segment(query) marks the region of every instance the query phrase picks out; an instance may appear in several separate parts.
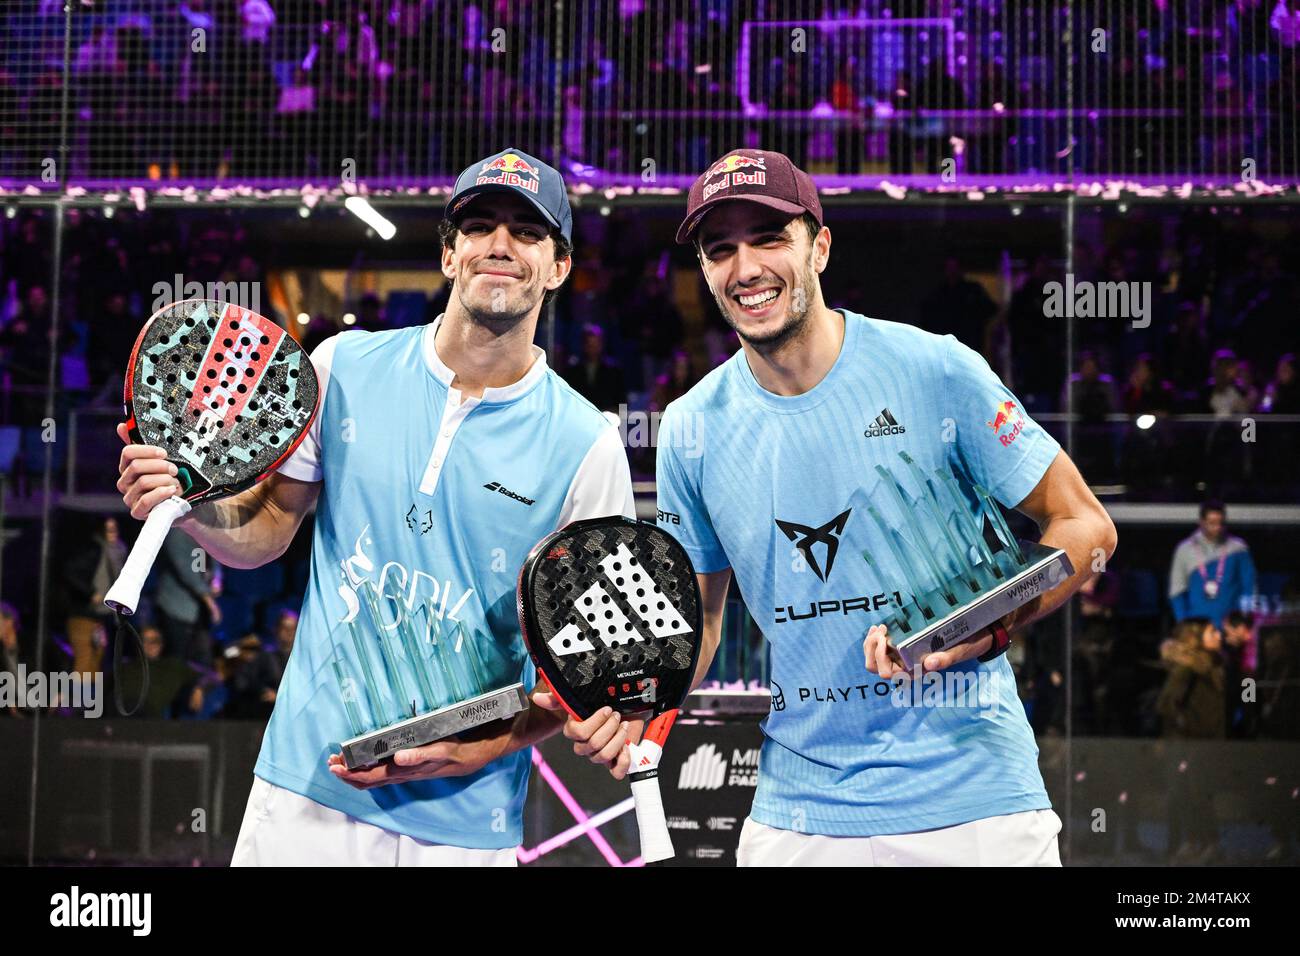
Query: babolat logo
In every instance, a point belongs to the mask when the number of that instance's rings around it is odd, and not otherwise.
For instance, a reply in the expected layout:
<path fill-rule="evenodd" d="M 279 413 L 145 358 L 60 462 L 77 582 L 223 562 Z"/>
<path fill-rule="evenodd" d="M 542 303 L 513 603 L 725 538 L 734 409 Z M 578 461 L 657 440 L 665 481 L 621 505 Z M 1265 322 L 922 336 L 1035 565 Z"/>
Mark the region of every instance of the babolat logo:
<path fill-rule="evenodd" d="M 864 432 L 864 436 L 869 438 L 890 435 L 904 434 L 906 430 L 894 417 L 888 408 L 884 408 L 872 424 Z"/>
<path fill-rule="evenodd" d="M 490 482 L 482 486 L 488 490 L 493 491 L 520 502 L 528 506 L 532 506 L 535 502 L 535 499 L 526 498 L 508 489 L 496 482 Z"/>
<path fill-rule="evenodd" d="M 843 599 L 833 599 L 811 602 L 806 605 L 790 605 L 775 608 L 774 623 L 779 624 L 812 619 L 839 614 L 846 615 L 853 611 L 872 612 L 891 605 L 902 606 L 901 594 L 896 591 L 891 594 L 884 593 Z"/>

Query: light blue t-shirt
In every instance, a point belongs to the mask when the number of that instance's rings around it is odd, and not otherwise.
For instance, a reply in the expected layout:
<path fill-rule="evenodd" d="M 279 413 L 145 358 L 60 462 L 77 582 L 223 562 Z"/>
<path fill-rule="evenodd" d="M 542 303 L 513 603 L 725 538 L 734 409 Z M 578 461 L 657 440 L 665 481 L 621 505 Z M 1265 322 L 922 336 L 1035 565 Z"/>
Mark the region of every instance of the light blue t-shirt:
<path fill-rule="evenodd" d="M 504 848 L 519 845 L 531 751 L 523 749 L 471 775 L 357 790 L 329 774 L 326 757 L 354 733 L 345 707 L 341 672 L 362 692 L 365 684 L 350 625 L 361 625 L 374 668 L 381 666 L 366 598 L 367 584 L 393 599 L 382 621 L 392 624 L 396 602 L 408 609 L 423 654 L 440 635 L 457 679 L 467 683 L 472 653 L 488 690 L 521 680 L 530 690 L 536 677 L 520 637 L 515 601 L 517 575 L 529 551 L 544 536 L 576 519 L 634 512 L 629 469 L 617 428 L 548 368 L 541 350 L 534 348 L 534 364 L 519 382 L 463 400 L 434 344 L 441 319 L 428 326 L 382 332 L 346 331 L 320 345 L 311 357 L 322 380 L 323 404 L 309 434 L 280 472 L 300 480 L 322 481 L 313 540 L 311 572 L 296 638 L 255 769 L 255 775 L 368 823 L 426 841 L 468 848 Z M 399 639 L 393 652 L 409 688 L 420 687 Z M 368 719 L 368 693 L 353 694 L 361 716 Z M 391 715 L 402 704 L 390 698 L 380 707 Z"/>
<path fill-rule="evenodd" d="M 861 836 L 916 832 L 1014 812 L 1051 807 L 1037 765 L 1037 749 L 1005 655 L 985 665 L 969 660 L 900 693 L 865 668 L 862 646 L 867 628 L 884 620 L 896 591 L 905 600 L 911 594 L 893 546 L 868 508 L 874 507 L 884 527 L 915 540 L 901 502 L 875 468 L 883 464 L 897 477 L 914 508 L 922 488 L 899 452 L 906 452 L 926 475 L 949 465 L 967 502 L 974 503 L 973 481 L 1006 506 L 1018 505 L 1034 488 L 1060 450 L 1056 441 L 1030 419 L 981 357 L 953 338 L 844 311 L 845 334 L 840 355 L 824 379 L 803 395 L 782 398 L 758 386 L 742 349 L 666 410 L 658 436 L 658 523 L 681 540 L 700 573 L 733 568 L 739 590 L 770 645 L 773 705 L 766 719 L 753 819 L 772 827 L 826 835 Z M 927 541 L 931 554 L 940 554 L 941 542 Z"/>

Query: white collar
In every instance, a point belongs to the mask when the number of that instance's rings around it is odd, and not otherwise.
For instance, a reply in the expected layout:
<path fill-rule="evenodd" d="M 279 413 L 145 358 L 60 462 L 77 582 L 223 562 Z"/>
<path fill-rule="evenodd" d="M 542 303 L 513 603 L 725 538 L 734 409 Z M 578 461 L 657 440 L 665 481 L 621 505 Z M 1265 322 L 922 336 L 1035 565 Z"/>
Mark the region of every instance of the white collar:
<path fill-rule="evenodd" d="M 534 360 L 527 372 L 517 381 L 504 387 L 485 387 L 481 399 L 467 399 L 467 401 L 494 403 L 505 403 L 517 399 L 532 389 L 546 373 L 548 367 L 544 350 L 535 345 L 531 345 Z M 459 390 L 451 388 L 456 373 L 446 365 L 438 354 L 435 345 L 435 338 L 444 316 L 440 314 L 426 329 L 423 341 L 423 352 L 428 369 L 450 390 L 457 392 L 459 398 Z"/>

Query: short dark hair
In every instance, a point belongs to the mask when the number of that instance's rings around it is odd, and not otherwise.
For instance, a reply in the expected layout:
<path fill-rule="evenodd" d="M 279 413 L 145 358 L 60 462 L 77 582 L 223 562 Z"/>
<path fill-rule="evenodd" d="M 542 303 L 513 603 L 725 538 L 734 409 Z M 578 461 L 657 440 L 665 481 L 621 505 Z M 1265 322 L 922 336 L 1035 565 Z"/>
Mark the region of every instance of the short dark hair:
<path fill-rule="evenodd" d="M 1199 512 L 1200 519 L 1204 519 L 1209 512 L 1218 512 L 1226 516 L 1226 508 L 1222 501 L 1215 499 L 1210 499 L 1205 501 L 1200 505 Z"/>
<path fill-rule="evenodd" d="M 1252 630 L 1255 622 L 1253 614 L 1234 609 L 1224 616 L 1223 623 L 1225 626 L 1236 627 L 1245 627 Z"/>
<path fill-rule="evenodd" d="M 822 226 L 811 213 L 805 212 L 800 218 L 807 230 L 810 242 L 815 241 L 821 230 Z"/>
<path fill-rule="evenodd" d="M 450 249 L 454 248 L 455 242 L 460 231 L 457 223 L 444 217 L 439 223 L 438 230 L 441 247 Z M 567 239 L 556 229 L 552 228 L 549 233 L 554 245 L 554 261 L 559 261 L 573 254 L 573 246 L 571 241 Z M 543 302 L 543 306 L 548 305 L 559 289 L 545 291 Z"/>

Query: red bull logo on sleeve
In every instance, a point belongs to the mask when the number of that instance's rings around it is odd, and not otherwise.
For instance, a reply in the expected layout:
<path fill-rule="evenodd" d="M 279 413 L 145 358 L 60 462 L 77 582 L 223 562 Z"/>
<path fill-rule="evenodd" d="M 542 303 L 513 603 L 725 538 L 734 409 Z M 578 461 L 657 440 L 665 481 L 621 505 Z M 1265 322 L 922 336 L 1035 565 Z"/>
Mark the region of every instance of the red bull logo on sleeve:
<path fill-rule="evenodd" d="M 508 153 L 481 165 L 479 173 L 475 180 L 475 185 L 491 184 L 496 185 L 508 185 L 535 193 L 539 191 L 541 169 L 514 153 Z"/>
<path fill-rule="evenodd" d="M 1005 447 L 1014 442 L 1024 427 L 1024 419 L 1015 402 L 1007 400 L 1000 403 L 996 406 L 994 417 L 991 421 L 986 421 L 986 425 L 993 430 L 1001 444 Z M 1011 425 L 1007 433 L 1003 435 L 1003 429 Z"/>
<path fill-rule="evenodd" d="M 703 191 L 702 201 L 707 200 L 719 190 L 733 186 L 748 185 L 766 185 L 765 161 L 760 157 L 750 157 L 742 155 L 732 155 L 724 158 L 709 169 L 706 178 L 710 180 L 717 176 L 721 176 L 721 180 L 706 182 Z"/>

